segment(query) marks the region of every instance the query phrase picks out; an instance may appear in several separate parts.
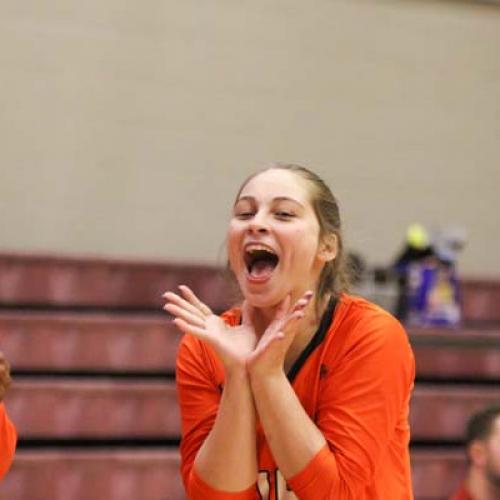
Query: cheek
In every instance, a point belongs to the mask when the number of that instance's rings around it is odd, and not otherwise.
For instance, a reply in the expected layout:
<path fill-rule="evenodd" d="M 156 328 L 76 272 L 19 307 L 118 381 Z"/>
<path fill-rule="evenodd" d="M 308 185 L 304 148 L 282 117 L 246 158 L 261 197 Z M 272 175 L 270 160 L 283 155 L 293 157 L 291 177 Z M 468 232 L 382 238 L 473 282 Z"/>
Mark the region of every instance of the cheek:
<path fill-rule="evenodd" d="M 235 242 L 239 235 L 241 231 L 238 230 L 238 225 L 233 222 L 231 222 L 228 227 L 226 235 L 228 246 L 230 246 L 235 243 Z"/>
<path fill-rule="evenodd" d="M 294 249 L 295 256 L 305 265 L 308 266 L 313 261 L 316 256 L 318 248 L 318 243 L 317 238 L 313 231 L 296 230 L 290 234 L 290 242 Z"/>
<path fill-rule="evenodd" d="M 226 236 L 226 245 L 227 253 L 232 269 L 236 258 L 239 254 L 241 231 L 239 231 L 237 226 L 233 224 L 230 224 L 227 231 Z"/>
<path fill-rule="evenodd" d="M 490 451 L 490 453 L 493 458 L 494 462 L 495 462 L 497 467 L 500 469 L 500 439 L 499 441 L 495 441 L 492 445 Z"/>

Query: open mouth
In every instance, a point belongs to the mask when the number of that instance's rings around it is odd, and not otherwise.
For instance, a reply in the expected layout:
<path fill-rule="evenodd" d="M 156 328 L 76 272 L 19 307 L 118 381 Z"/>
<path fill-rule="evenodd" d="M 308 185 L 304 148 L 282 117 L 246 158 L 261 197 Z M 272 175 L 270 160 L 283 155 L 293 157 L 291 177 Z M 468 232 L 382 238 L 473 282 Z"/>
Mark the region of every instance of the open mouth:
<path fill-rule="evenodd" d="M 245 250 L 244 257 L 245 264 L 249 275 L 251 278 L 261 280 L 268 279 L 278 264 L 279 262 L 279 257 L 272 249 L 258 245 L 251 245 Z"/>

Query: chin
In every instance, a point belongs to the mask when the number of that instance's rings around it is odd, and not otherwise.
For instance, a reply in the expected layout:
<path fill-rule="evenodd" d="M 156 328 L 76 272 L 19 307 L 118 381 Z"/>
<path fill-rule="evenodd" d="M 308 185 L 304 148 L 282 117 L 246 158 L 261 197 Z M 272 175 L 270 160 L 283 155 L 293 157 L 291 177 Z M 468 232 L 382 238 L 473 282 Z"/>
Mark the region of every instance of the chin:
<path fill-rule="evenodd" d="M 264 297 L 260 297 L 253 295 L 249 295 L 251 296 L 246 297 L 247 302 L 253 307 L 259 309 L 267 309 L 272 308 L 276 306 L 281 302 L 279 301 L 272 301 Z"/>
<path fill-rule="evenodd" d="M 254 307 L 259 308 L 269 308 L 274 307 L 280 304 L 285 298 L 289 291 L 282 291 L 267 289 L 263 288 L 250 290 L 246 287 L 241 287 L 242 294 L 247 302 Z"/>

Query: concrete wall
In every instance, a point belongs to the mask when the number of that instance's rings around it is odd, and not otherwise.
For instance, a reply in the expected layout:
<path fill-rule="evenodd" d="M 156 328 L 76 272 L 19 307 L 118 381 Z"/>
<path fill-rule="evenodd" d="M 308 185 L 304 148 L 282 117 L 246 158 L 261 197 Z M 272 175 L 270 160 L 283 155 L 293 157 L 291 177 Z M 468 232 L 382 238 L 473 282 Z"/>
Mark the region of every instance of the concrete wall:
<path fill-rule="evenodd" d="M 398 249 L 407 225 L 415 220 L 432 227 L 453 223 L 467 227 L 470 240 L 460 262 L 465 274 L 500 276 L 499 198 L 500 176 L 500 7 L 472 2 L 435 1 L 273 0 L 248 2 L 152 0 L 148 2 L 113 0 L 62 1 L 2 0 L 0 20 L 0 249 L 93 254 L 210 262 L 222 261 L 220 252 L 232 198 L 242 179 L 260 163 L 278 159 L 307 163 L 325 177 L 341 201 L 349 246 L 364 253 L 370 263 L 387 263 Z"/>

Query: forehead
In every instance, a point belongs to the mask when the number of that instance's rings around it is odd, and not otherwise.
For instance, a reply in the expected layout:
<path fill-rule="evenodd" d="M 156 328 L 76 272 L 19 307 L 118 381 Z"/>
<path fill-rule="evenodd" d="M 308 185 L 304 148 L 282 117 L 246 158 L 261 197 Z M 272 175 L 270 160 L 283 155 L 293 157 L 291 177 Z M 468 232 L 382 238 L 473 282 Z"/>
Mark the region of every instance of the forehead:
<path fill-rule="evenodd" d="M 290 171 L 278 169 L 270 169 L 258 174 L 249 181 L 247 183 L 240 192 L 239 197 L 247 196 L 251 196 L 261 200 L 270 200 L 277 197 L 285 197 L 294 199 L 304 204 L 310 204 L 310 197 L 306 180 L 295 173 Z"/>

